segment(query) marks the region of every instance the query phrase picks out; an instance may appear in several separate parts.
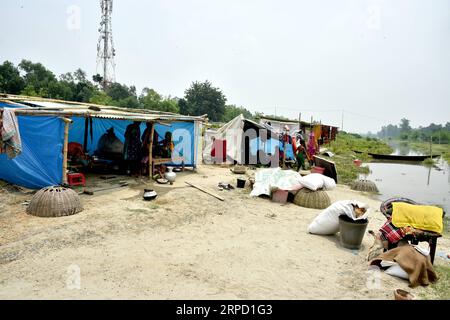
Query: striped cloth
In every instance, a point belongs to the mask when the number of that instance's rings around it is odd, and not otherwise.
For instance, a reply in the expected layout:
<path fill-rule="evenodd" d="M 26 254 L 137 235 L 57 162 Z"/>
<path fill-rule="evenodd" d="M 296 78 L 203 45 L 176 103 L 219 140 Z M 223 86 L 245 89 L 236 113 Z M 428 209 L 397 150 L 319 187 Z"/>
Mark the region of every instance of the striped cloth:
<path fill-rule="evenodd" d="M 385 224 L 381 227 L 379 231 L 380 231 L 382 240 L 386 241 L 387 240 L 388 242 L 393 244 L 396 243 L 404 238 L 406 234 L 405 233 L 403 229 L 404 228 L 398 228 L 393 225 L 391 221 L 391 218 L 389 217 Z"/>
<path fill-rule="evenodd" d="M 17 119 L 14 110 L 7 108 L 3 108 L 2 119 L 0 130 L 0 134 L 3 146 L 2 151 L 6 152 L 9 159 L 15 158 L 17 156 L 21 153 L 22 149 L 20 134 Z"/>

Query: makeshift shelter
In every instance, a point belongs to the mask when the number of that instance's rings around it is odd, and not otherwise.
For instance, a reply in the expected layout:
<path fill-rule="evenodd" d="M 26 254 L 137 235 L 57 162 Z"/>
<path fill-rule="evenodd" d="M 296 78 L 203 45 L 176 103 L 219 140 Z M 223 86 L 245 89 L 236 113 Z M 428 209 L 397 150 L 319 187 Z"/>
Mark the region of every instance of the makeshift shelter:
<path fill-rule="evenodd" d="M 141 134 L 144 130 L 147 122 L 152 123 L 152 136 L 157 133 L 159 141 L 163 139 L 165 132 L 171 132 L 174 146 L 173 156 L 169 159 L 155 159 L 150 150 L 149 155 L 149 165 L 164 163 L 168 165 L 190 167 L 195 168 L 201 156 L 201 147 L 201 132 L 206 116 L 185 116 L 171 113 L 140 109 L 130 109 L 82 103 L 18 96 L 4 95 L 0 97 L 0 109 L 7 108 L 14 108 L 14 112 L 17 117 L 22 143 L 22 153 L 14 159 L 8 159 L 5 154 L 0 154 L 0 178 L 12 183 L 30 188 L 40 188 L 52 185 L 58 185 L 66 182 L 68 143 L 72 142 L 80 144 L 88 154 L 94 155 L 97 149 L 100 138 L 108 129 L 113 128 L 116 137 L 123 142 L 126 127 L 134 121 L 140 122 Z"/>
<path fill-rule="evenodd" d="M 278 159 L 278 153 L 284 151 L 283 145 L 279 139 L 279 135 L 273 131 L 271 127 L 263 124 L 259 124 L 251 120 L 247 119 L 241 114 L 233 119 L 217 130 L 208 130 L 205 135 L 205 142 L 203 152 L 203 159 L 205 163 L 261 164 L 272 164 L 271 159 Z M 293 153 L 292 146 L 286 146 L 287 154 L 287 158 L 293 158 Z"/>
<path fill-rule="evenodd" d="M 312 130 L 314 131 L 316 140 L 317 140 L 319 145 L 325 144 L 335 140 L 338 129 L 337 127 L 323 124 L 319 123 L 310 123 L 302 121 L 282 120 L 276 120 L 269 117 L 260 117 L 258 122 L 262 125 L 270 125 L 273 129 L 273 131 L 279 134 L 283 133 L 284 128 L 287 127 L 292 135 L 297 134 L 301 132 L 304 138 L 304 139 L 308 139 L 308 133 Z"/>

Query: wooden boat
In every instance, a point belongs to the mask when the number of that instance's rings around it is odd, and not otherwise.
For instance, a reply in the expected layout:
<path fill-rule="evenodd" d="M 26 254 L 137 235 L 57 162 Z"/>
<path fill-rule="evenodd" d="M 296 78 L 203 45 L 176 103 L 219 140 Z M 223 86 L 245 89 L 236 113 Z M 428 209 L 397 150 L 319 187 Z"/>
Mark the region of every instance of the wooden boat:
<path fill-rule="evenodd" d="M 380 154 L 368 153 L 368 155 L 372 156 L 374 159 L 387 160 L 409 161 L 423 161 L 428 158 L 430 158 L 430 155 L 413 155 L 415 156 L 392 155 Z M 436 154 L 431 156 L 433 158 L 439 157 L 440 155 L 441 154 Z"/>

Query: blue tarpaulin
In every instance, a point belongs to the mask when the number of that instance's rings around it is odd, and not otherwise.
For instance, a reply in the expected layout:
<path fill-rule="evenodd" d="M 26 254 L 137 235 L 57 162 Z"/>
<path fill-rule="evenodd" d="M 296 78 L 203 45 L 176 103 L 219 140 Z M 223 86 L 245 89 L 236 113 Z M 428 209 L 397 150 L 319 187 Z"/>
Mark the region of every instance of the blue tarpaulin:
<path fill-rule="evenodd" d="M 41 188 L 52 185 L 62 184 L 63 147 L 64 141 L 64 123 L 58 116 L 30 116 L 22 115 L 17 117 L 22 143 L 22 153 L 14 159 L 8 159 L 6 154 L 0 154 L 0 178 L 11 183 L 34 189 Z M 183 156 L 185 160 L 185 166 L 195 166 L 195 122 L 173 122 L 167 125 L 155 124 L 155 130 L 158 135 L 159 141 L 163 140 L 166 132 L 171 131 L 174 145 L 173 156 Z M 112 126 L 117 137 L 124 143 L 124 134 L 127 127 L 132 121 L 92 118 L 92 139 L 90 128 L 88 132 L 88 153 L 93 154 L 97 149 L 99 138 Z M 69 132 L 69 141 L 84 144 L 85 118 L 73 117 Z M 0 102 L 0 108 L 15 108 L 19 106 Z M 146 128 L 145 123 L 141 123 L 141 136 Z M 172 163 L 172 165 L 179 165 L 182 163 Z"/>
<path fill-rule="evenodd" d="M 250 141 L 250 153 L 254 156 L 256 156 L 258 150 L 261 150 L 265 152 L 263 153 L 270 154 L 275 154 L 275 150 L 278 145 L 280 151 L 283 151 L 283 143 L 277 139 L 272 138 L 268 140 L 263 143 L 260 137 L 257 138 L 255 138 Z M 293 148 L 292 144 L 288 143 L 286 143 L 286 159 L 289 160 L 295 159 L 294 157 Z"/>
<path fill-rule="evenodd" d="M 173 122 L 168 125 L 156 124 L 155 127 L 155 131 L 158 136 L 158 140 L 162 141 L 166 132 L 171 131 L 174 145 L 174 156 L 183 156 L 185 159 L 185 166 L 195 166 L 194 155 L 195 137 L 194 122 Z M 90 133 L 91 129 L 88 130 L 88 138 L 87 149 L 88 153 L 93 154 L 97 149 L 98 142 L 100 138 L 109 128 L 113 127 L 116 137 L 123 142 L 126 128 L 133 121 L 92 118 L 92 139 Z M 69 142 L 77 142 L 83 145 L 84 141 L 85 123 L 85 118 L 75 117 L 71 119 L 75 122 L 70 126 L 69 137 Z M 143 122 L 140 127 L 141 135 L 142 135 L 147 125 Z"/>
<path fill-rule="evenodd" d="M 22 148 L 21 154 L 13 159 L 8 159 L 6 154 L 0 154 L 0 178 L 11 183 L 34 189 L 62 183 L 62 168 L 63 156 L 62 152 L 64 140 L 64 122 L 57 117 L 47 117 L 17 116 L 21 136 Z"/>

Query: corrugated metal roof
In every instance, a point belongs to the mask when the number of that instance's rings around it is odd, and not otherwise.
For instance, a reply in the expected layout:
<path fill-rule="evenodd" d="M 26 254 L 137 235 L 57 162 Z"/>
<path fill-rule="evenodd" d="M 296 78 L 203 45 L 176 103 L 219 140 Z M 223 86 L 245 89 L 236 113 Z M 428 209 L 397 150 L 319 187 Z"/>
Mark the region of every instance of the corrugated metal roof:
<path fill-rule="evenodd" d="M 0 100 L 9 101 L 26 104 L 28 107 L 18 108 L 14 111 L 18 114 L 39 116 L 40 115 L 55 115 L 69 117 L 85 117 L 137 121 L 155 121 L 159 120 L 166 121 L 205 121 L 207 116 L 190 116 L 158 111 L 143 109 L 129 109 L 112 106 L 108 106 L 71 102 L 58 101 L 47 99 L 25 97 L 17 96 L 7 95 L 2 99 L 0 96 Z"/>

